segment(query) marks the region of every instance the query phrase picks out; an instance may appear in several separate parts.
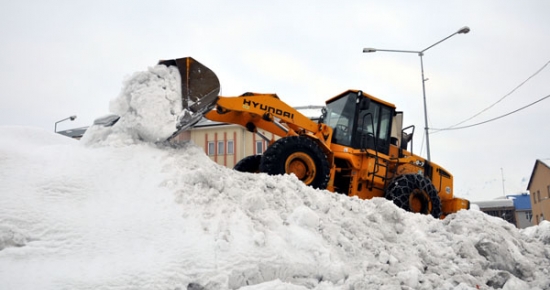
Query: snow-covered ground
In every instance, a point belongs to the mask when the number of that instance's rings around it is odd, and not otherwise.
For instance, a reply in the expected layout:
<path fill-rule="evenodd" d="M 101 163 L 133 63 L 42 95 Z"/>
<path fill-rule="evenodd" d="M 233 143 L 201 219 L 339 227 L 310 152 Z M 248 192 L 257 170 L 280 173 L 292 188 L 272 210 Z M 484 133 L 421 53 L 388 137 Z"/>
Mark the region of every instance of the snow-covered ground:
<path fill-rule="evenodd" d="M 385 199 L 362 200 L 306 187 L 293 176 L 273 176 L 237 172 L 218 165 L 209 159 L 200 148 L 189 142 L 177 146 L 153 142 L 166 136 L 179 112 L 172 107 L 172 100 L 145 103 L 133 102 L 140 92 L 127 88 L 141 78 L 148 93 L 159 96 L 146 75 L 159 72 L 154 68 L 146 72 L 134 74 L 113 104 L 111 111 L 121 116 L 121 120 L 111 128 L 92 127 L 80 142 L 36 128 L 0 126 L 0 277 L 0 289 L 236 289 L 255 290 L 278 289 L 550 289 L 550 222 L 520 231 L 509 223 L 474 210 L 457 212 L 443 220 L 402 211 Z M 174 117 L 158 118 L 166 109 Z M 135 107 L 120 105 L 123 99 Z M 173 86 L 159 85 L 159 91 Z M 136 126 L 139 121 L 148 126 Z"/>

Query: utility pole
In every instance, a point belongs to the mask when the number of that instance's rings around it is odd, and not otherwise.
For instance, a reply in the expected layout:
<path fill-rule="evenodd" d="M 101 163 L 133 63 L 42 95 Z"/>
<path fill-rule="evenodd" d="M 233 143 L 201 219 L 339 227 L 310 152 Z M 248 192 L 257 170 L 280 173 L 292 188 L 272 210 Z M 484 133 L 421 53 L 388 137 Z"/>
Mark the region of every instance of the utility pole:
<path fill-rule="evenodd" d="M 427 153 L 427 160 L 429 161 L 431 160 L 430 149 L 429 136 L 428 117 L 426 99 L 426 94 L 425 83 L 427 79 L 424 75 L 424 69 L 423 60 L 424 52 L 442 42 L 450 38 L 455 35 L 460 34 L 467 34 L 470 30 L 469 26 L 465 26 L 460 29 L 454 33 L 439 41 L 422 50 L 418 51 L 408 50 L 380 49 L 374 48 L 364 48 L 362 53 L 373 53 L 378 51 L 385 52 L 411 53 L 417 54 L 420 58 L 421 70 L 422 84 L 423 98 L 424 114 L 425 128 L 425 133 Z"/>

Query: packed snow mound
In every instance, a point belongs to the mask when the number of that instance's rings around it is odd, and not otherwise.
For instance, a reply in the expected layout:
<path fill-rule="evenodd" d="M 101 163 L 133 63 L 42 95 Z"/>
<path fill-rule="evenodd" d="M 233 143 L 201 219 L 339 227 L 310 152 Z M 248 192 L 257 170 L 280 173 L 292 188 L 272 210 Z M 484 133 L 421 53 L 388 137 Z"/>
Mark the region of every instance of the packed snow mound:
<path fill-rule="evenodd" d="M 169 148 L 144 142 L 125 146 L 88 146 L 52 137 L 53 133 L 27 128 L 0 128 L 0 134 L 10 137 L 0 142 L 0 285 L 6 289 L 264 289 L 511 289 L 549 289 L 550 281 L 550 223 L 519 231 L 511 224 L 478 211 L 461 211 L 442 220 L 403 211 L 384 199 L 362 200 L 306 187 L 293 176 L 274 176 L 236 172 L 212 162 L 201 149 L 189 143 Z"/>
<path fill-rule="evenodd" d="M 181 77 L 177 68 L 173 66 L 158 65 L 141 72 L 137 72 L 124 81 L 123 88 L 119 96 L 110 102 L 110 112 L 121 117 L 113 126 L 92 125 L 82 138 L 83 143 L 90 144 L 126 145 L 141 141 L 152 142 L 164 141 L 175 132 L 178 118 L 183 111 L 181 95 Z"/>
<path fill-rule="evenodd" d="M 535 239 L 544 243 L 545 244 L 550 245 L 550 222 L 545 220 L 544 220 L 536 227 L 531 227 L 521 230 L 521 232 L 525 235 Z"/>

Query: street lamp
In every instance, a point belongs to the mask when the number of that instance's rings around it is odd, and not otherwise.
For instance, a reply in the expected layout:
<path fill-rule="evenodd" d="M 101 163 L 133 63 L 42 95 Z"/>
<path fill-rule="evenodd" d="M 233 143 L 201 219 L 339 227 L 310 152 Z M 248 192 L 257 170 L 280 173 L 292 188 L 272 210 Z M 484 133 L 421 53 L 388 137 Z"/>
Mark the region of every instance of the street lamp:
<path fill-rule="evenodd" d="M 65 118 L 56 122 L 55 121 L 54 131 L 56 134 L 57 130 L 57 124 L 64 121 L 69 120 L 73 121 L 75 120 L 77 116 L 76 115 L 72 115 L 72 116 Z"/>
<path fill-rule="evenodd" d="M 404 50 L 378 49 L 374 48 L 364 48 L 362 53 L 368 53 L 380 51 L 385 52 L 392 52 L 413 53 L 418 54 L 420 58 L 421 66 L 422 87 L 423 91 L 424 116 L 425 122 L 425 129 L 427 152 L 427 158 L 429 162 L 431 159 L 430 153 L 429 138 L 428 126 L 427 111 L 426 97 L 425 88 L 425 81 L 428 80 L 424 78 L 423 58 L 424 52 L 438 44 L 457 34 L 466 34 L 470 31 L 469 27 L 465 26 L 460 29 L 454 33 L 422 50 L 418 51 Z"/>

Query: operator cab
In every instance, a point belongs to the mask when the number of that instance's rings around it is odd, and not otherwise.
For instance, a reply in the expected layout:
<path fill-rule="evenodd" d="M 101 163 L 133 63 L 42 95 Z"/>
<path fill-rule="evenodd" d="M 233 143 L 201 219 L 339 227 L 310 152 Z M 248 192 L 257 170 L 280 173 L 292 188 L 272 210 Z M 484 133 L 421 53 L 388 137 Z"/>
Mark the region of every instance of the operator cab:
<path fill-rule="evenodd" d="M 389 154 L 390 142 L 395 141 L 396 137 L 392 138 L 392 121 L 395 115 L 395 106 L 360 91 L 349 90 L 327 101 L 326 106 L 320 121 L 328 125 L 333 128 L 333 134 L 332 143 L 350 147 L 357 149 L 372 149 L 384 154 Z"/>

